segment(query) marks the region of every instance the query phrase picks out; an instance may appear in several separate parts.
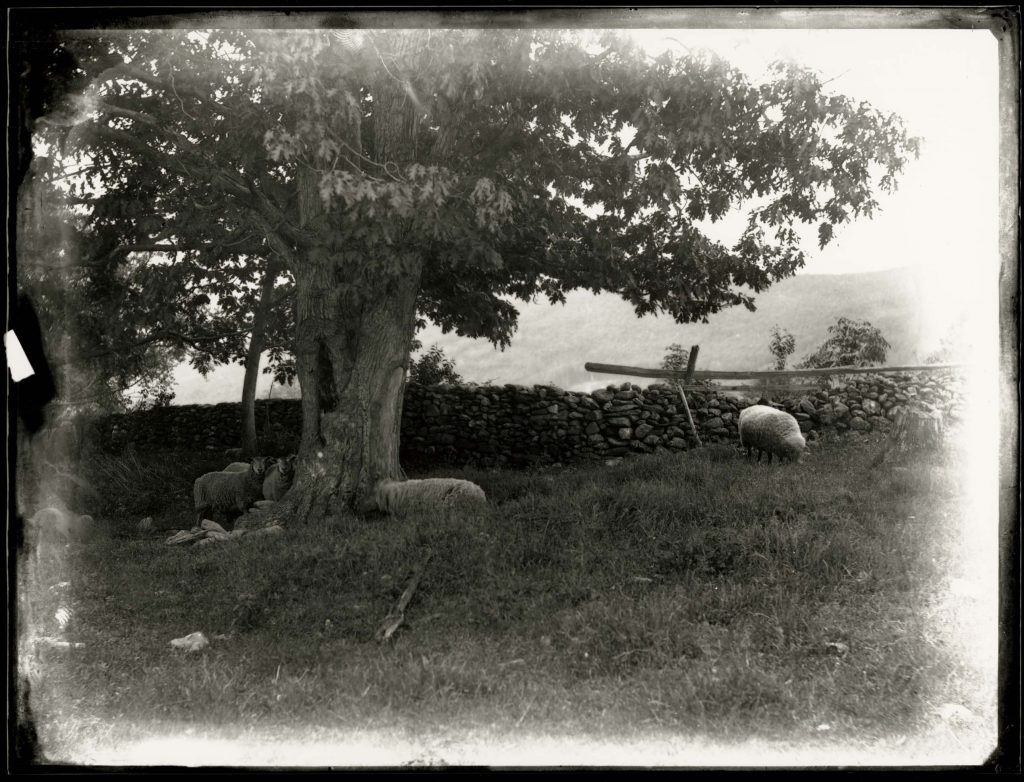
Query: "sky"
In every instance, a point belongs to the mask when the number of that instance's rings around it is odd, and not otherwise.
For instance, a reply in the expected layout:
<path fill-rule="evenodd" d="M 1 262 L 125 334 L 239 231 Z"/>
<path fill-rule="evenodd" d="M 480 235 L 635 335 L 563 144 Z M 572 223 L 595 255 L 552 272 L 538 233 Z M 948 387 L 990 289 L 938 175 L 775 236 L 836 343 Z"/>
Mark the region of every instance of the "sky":
<path fill-rule="evenodd" d="M 871 103 L 876 109 L 901 115 L 910 134 L 923 138 L 921 157 L 908 163 L 895 195 L 881 197 L 882 212 L 873 219 L 845 225 L 837 230 L 838 240 L 823 251 L 813 251 L 804 273 L 846 273 L 925 264 L 951 268 L 980 250 L 979 237 L 987 237 L 993 253 L 996 247 L 998 123 L 996 39 L 987 31 L 951 30 L 646 30 L 632 33 L 654 54 L 668 48 L 681 53 L 683 46 L 710 49 L 754 77 L 775 59 L 791 59 L 819 71 L 828 83 L 825 89 Z M 955 231 L 936 231 L 935 226 L 957 226 Z"/>

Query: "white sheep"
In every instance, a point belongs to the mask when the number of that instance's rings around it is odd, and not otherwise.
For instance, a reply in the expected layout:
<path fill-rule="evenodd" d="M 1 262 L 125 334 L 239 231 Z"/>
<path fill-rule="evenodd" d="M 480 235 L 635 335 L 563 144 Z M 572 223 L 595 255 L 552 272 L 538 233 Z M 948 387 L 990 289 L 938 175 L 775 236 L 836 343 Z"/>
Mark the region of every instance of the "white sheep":
<path fill-rule="evenodd" d="M 751 448 L 757 448 L 757 462 L 761 460 L 762 452 L 767 452 L 769 464 L 774 454 L 797 462 L 801 461 L 806 443 L 795 418 L 784 411 L 765 405 L 753 405 L 741 411 L 738 424 L 740 444 L 747 447 L 747 456 L 751 457 Z"/>
<path fill-rule="evenodd" d="M 430 478 L 401 481 L 387 480 L 379 482 L 375 490 L 374 497 L 378 510 L 393 515 L 404 515 L 416 510 L 428 510 L 433 509 L 479 511 L 487 508 L 486 495 L 480 486 L 467 480 L 443 478 Z"/>
<path fill-rule="evenodd" d="M 255 457 L 244 472 L 235 472 L 223 471 L 207 473 L 197 478 L 194 484 L 194 501 L 197 525 L 201 523 L 207 512 L 219 510 L 229 515 L 232 511 L 242 514 L 258 500 L 263 499 L 262 488 L 269 461 L 267 457 Z"/>
<path fill-rule="evenodd" d="M 293 454 L 278 460 L 275 465 L 269 469 L 264 480 L 262 489 L 264 500 L 279 501 L 290 488 L 294 477 L 294 467 L 297 456 Z"/>

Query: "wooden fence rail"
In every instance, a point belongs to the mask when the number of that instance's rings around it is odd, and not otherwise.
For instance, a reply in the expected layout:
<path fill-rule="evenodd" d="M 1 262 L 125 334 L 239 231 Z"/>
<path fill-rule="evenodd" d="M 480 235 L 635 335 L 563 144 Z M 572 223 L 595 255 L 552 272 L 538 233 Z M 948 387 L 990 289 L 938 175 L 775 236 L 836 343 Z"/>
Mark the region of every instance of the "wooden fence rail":
<path fill-rule="evenodd" d="M 714 379 L 751 380 L 786 380 L 790 378 L 856 374 L 883 374 L 901 372 L 935 371 L 947 369 L 967 368 L 968 364 L 934 364 L 917 366 L 855 367 L 834 367 L 823 369 L 788 370 L 780 371 L 755 371 L 699 370 L 690 372 L 693 379 L 704 380 Z M 682 371 L 636 367 L 588 362 L 584 367 L 587 372 L 678 380 L 684 380 L 688 373 Z M 721 387 L 722 390 L 730 390 L 754 388 L 758 386 L 739 386 L 735 387 Z"/>

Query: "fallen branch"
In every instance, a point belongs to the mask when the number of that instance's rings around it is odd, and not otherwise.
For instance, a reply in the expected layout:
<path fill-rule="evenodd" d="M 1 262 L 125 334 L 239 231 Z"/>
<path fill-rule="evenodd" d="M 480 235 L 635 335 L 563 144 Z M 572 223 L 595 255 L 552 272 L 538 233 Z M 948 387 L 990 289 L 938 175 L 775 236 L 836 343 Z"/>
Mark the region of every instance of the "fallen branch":
<path fill-rule="evenodd" d="M 422 559 L 414 569 L 413 573 L 404 591 L 396 604 L 385 618 L 375 637 L 382 642 L 388 640 L 405 619 L 404 613 L 417 587 L 426 566 L 432 555 L 432 551 L 427 549 Z"/>

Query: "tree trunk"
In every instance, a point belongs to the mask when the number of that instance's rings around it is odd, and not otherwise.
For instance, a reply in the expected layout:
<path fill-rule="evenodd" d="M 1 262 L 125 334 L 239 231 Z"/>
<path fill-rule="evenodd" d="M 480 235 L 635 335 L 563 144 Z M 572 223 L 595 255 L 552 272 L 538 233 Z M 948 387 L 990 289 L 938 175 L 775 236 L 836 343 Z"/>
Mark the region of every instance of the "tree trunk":
<path fill-rule="evenodd" d="M 941 412 L 934 410 L 927 410 L 912 404 L 900 410 L 895 419 L 894 424 L 887 438 L 873 460 L 871 466 L 876 467 L 892 457 L 903 457 L 924 451 L 932 451 L 941 448 L 943 441 L 944 422 Z"/>
<path fill-rule="evenodd" d="M 303 430 L 293 494 L 297 504 L 291 517 L 303 522 L 352 508 L 361 513 L 374 507 L 372 494 L 379 480 L 404 478 L 398 459 L 400 429 L 407 360 L 415 325 L 415 307 L 420 284 L 420 259 L 407 259 L 409 272 L 399 280 L 378 288 L 374 294 L 356 294 L 336 283 L 335 262 L 342 268 L 361 261 L 356 256 L 330 262 L 301 264 L 296 273 L 296 366 L 302 393 Z"/>
<path fill-rule="evenodd" d="M 273 302 L 276 273 L 273 265 L 269 265 L 264 277 L 261 287 L 260 299 L 254 317 L 253 326 L 246 357 L 242 396 L 242 454 L 246 457 L 258 456 L 258 444 L 255 423 L 255 408 L 256 388 L 259 372 L 261 356 L 266 342 L 266 328 Z"/>
<path fill-rule="evenodd" d="M 365 249 L 339 249 L 335 240 L 321 243 L 315 240 L 293 264 L 296 287 L 296 369 L 302 393 L 302 436 L 288 515 L 299 524 L 352 509 L 361 513 L 376 507 L 372 497 L 379 481 L 405 479 L 399 463 L 399 440 L 406 374 L 422 272 L 422 259 L 417 253 L 394 248 L 387 258 L 366 257 Z M 413 160 L 418 123 L 417 107 L 400 74 L 390 74 L 375 94 L 374 152 L 377 159 L 400 167 Z M 299 168 L 298 181 L 300 224 L 310 232 L 332 231 L 319 199 L 318 178 L 309 169 Z M 397 38 L 390 47 L 395 58 L 423 41 L 419 30 Z M 346 129 L 358 147 L 361 130 L 358 124 Z"/>

